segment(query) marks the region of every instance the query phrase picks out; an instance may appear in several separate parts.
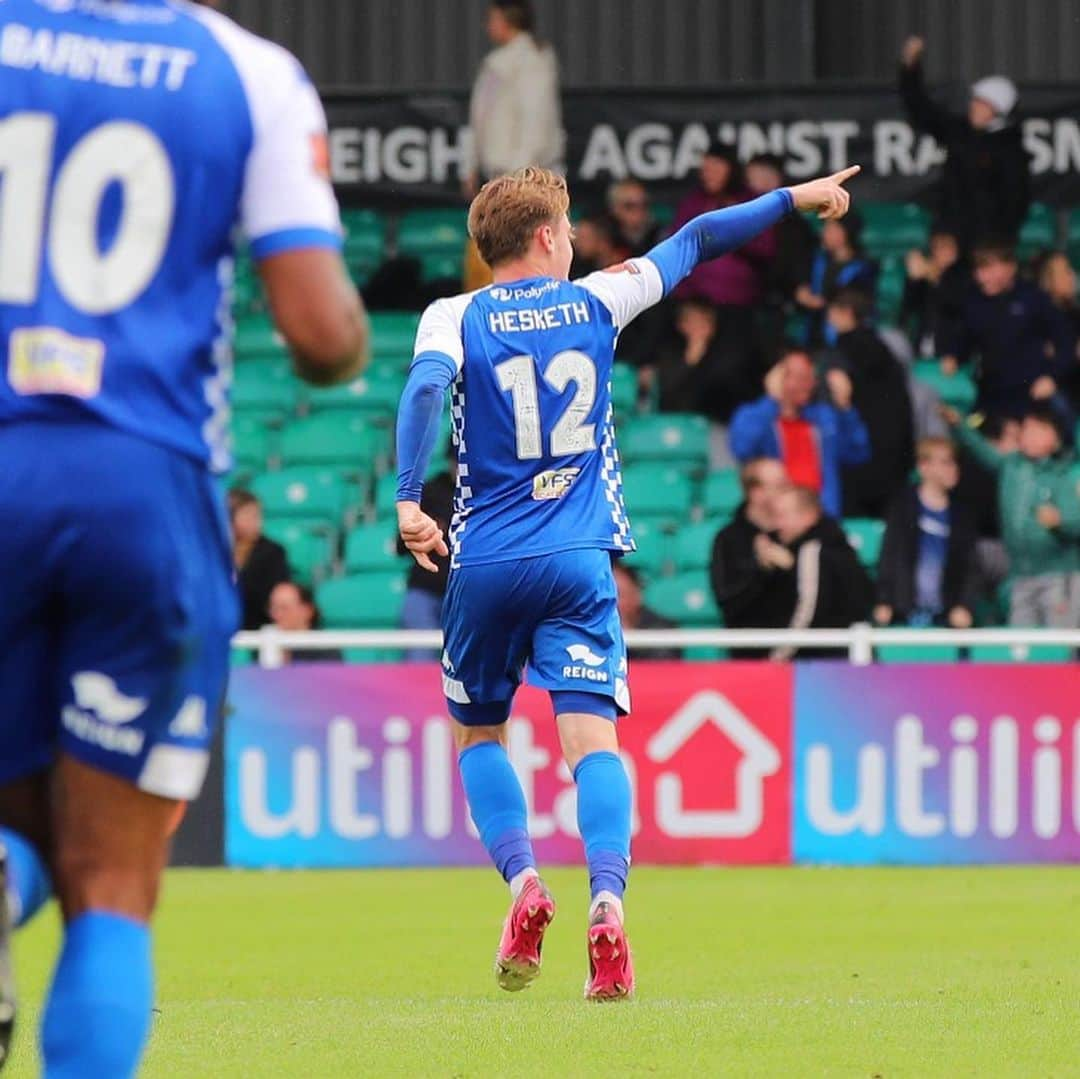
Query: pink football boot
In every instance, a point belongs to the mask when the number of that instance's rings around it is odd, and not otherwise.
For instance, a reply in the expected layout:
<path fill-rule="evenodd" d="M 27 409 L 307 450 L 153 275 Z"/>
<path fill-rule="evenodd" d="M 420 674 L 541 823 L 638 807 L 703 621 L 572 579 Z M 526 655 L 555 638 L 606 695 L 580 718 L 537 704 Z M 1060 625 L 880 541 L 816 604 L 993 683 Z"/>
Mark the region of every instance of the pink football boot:
<path fill-rule="evenodd" d="M 505 921 L 495 963 L 496 980 L 501 988 L 513 992 L 527 988 L 540 972 L 543 936 L 555 913 L 555 905 L 552 896 L 538 877 L 529 877 L 513 904 Z"/>
<path fill-rule="evenodd" d="M 635 980 L 631 953 L 622 921 L 611 903 L 602 902 L 597 905 L 588 930 L 589 975 L 585 987 L 585 999 L 602 1003 L 629 998 L 634 993 Z"/>

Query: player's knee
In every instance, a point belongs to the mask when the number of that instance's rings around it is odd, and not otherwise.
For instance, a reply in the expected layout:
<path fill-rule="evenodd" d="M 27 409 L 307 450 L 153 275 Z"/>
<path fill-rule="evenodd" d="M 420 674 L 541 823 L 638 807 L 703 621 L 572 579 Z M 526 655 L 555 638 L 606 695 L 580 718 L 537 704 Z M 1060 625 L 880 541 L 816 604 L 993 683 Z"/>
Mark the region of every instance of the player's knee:
<path fill-rule="evenodd" d="M 572 772 L 582 759 L 592 753 L 605 751 L 618 753 L 618 741 L 615 723 L 605 717 L 582 714 L 565 714 L 558 716 L 560 740 L 564 757 L 569 768 Z"/>
<path fill-rule="evenodd" d="M 141 859 L 130 854 L 126 855 L 105 847 L 71 838 L 59 841 L 55 847 L 53 865 L 56 891 L 65 919 L 69 921 L 88 910 L 105 911 L 123 915 L 138 921 L 149 922 L 157 901 L 164 858 Z"/>
<path fill-rule="evenodd" d="M 487 742 L 497 742 L 505 747 L 507 743 L 507 724 L 502 724 L 498 726 L 468 726 L 455 721 L 454 728 L 455 745 L 459 754 L 472 746 Z"/>

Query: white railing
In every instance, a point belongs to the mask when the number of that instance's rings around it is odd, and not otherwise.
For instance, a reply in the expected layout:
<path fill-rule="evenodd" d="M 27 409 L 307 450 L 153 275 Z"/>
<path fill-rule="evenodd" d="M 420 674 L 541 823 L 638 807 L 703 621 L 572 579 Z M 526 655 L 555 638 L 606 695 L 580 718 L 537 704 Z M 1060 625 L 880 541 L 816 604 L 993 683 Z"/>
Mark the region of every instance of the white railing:
<path fill-rule="evenodd" d="M 684 629 L 627 631 L 626 638 L 630 648 L 681 648 L 705 647 L 729 649 L 822 648 L 846 648 L 850 664 L 864 666 L 873 662 L 875 648 L 882 646 L 953 646 L 961 648 L 990 645 L 1022 649 L 1034 646 L 1054 646 L 1080 650 L 1080 629 L 1059 630 L 1004 628 L 959 630 L 943 629 L 877 628 L 862 622 L 847 629 L 776 630 Z M 256 650 L 261 667 L 281 667 L 287 651 L 330 649 L 441 649 L 442 635 L 438 630 L 327 630 L 288 634 L 270 626 L 260 630 L 237 633 L 233 647 Z"/>

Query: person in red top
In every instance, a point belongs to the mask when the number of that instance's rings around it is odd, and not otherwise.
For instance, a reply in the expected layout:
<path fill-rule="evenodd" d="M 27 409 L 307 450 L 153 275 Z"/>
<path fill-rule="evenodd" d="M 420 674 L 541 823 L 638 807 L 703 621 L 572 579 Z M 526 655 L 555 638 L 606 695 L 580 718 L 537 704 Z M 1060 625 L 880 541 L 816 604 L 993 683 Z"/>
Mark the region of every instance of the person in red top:
<path fill-rule="evenodd" d="M 763 456 L 781 460 L 793 484 L 807 488 L 819 494 L 824 511 L 831 516 L 840 517 L 842 509 L 841 467 L 869 461 L 870 445 L 867 429 L 852 404 L 852 383 L 846 373 L 836 368 L 825 375 L 831 401 L 815 401 L 817 378 L 811 357 L 801 348 L 787 348 L 765 379 L 766 395 L 737 409 L 732 418 L 729 434 L 732 453 L 740 463 Z"/>

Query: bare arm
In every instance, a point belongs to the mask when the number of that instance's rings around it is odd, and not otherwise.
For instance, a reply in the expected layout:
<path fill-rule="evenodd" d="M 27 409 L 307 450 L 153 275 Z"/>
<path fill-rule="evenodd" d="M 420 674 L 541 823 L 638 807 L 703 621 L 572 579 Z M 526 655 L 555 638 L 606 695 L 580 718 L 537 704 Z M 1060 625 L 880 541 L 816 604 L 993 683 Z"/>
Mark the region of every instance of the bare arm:
<path fill-rule="evenodd" d="M 323 385 L 346 381 L 359 375 L 367 365 L 369 354 L 369 332 L 366 312 L 338 254 L 328 248 L 301 248 L 270 256 L 258 262 L 258 269 L 270 301 L 274 322 L 290 346 L 298 373 L 308 382 Z"/>

